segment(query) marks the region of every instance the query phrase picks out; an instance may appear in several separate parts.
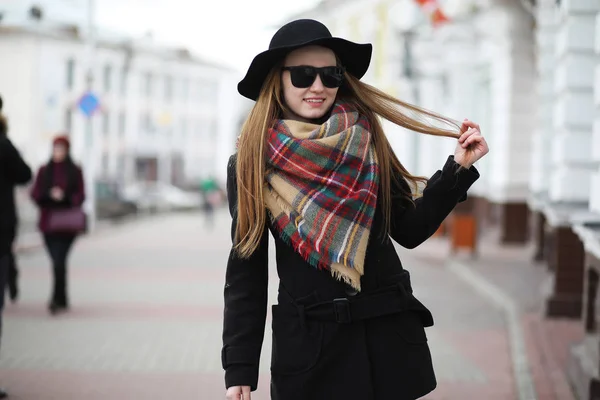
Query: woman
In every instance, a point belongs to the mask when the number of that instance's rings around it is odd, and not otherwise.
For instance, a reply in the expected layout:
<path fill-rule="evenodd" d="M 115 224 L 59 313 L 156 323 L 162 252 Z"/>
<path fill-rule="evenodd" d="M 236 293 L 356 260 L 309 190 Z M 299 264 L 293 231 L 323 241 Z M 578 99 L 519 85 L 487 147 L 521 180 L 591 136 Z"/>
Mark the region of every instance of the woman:
<path fill-rule="evenodd" d="M 70 250 L 77 235 L 83 230 L 80 226 L 72 229 L 57 229 L 53 219 L 57 216 L 57 212 L 68 210 L 80 210 L 85 198 L 83 177 L 81 169 L 73 161 L 70 155 L 70 142 L 66 136 L 59 136 L 54 139 L 51 160 L 39 169 L 31 195 L 33 199 L 40 209 L 40 216 L 38 226 L 43 235 L 46 249 L 51 259 L 53 270 L 53 290 L 51 299 L 49 303 L 49 311 L 53 314 L 66 311 L 69 306 L 67 291 L 67 260 Z"/>
<path fill-rule="evenodd" d="M 466 120 L 458 127 L 449 120 L 400 101 L 360 81 L 369 66 L 372 48 L 370 44 L 357 44 L 332 36 L 325 26 L 314 20 L 297 20 L 282 27 L 273 37 L 268 50 L 256 56 L 237 89 L 242 95 L 256 101 L 239 138 L 237 155 L 231 157 L 228 169 L 228 194 L 232 219 L 232 249 L 227 266 L 222 357 L 228 399 L 250 399 L 250 393 L 257 388 L 260 355 L 267 312 L 268 231 L 274 236 L 279 283 L 278 302 L 272 309 L 273 348 L 271 362 L 271 398 L 279 400 L 310 399 L 410 400 L 423 396 L 437 387 L 424 327 L 434 325 L 430 311 L 413 296 L 408 272 L 403 268 L 391 240 L 412 249 L 431 236 L 479 176 L 472 164 L 489 151 L 477 124 Z M 411 176 L 395 156 L 378 120 L 379 116 L 416 132 L 458 138 L 455 153 L 428 182 L 420 197 L 413 194 L 422 178 Z M 450 127 L 445 130 L 422 122 L 424 116 Z M 401 110 L 408 110 L 417 116 L 413 119 Z"/>

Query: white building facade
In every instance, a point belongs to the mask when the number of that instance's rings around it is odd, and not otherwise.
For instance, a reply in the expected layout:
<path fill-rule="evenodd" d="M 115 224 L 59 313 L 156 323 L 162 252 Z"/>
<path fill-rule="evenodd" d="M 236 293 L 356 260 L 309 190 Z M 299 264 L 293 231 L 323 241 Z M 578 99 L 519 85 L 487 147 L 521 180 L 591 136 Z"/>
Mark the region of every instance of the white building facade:
<path fill-rule="evenodd" d="M 5 10 L 0 7 L 1 16 L 0 23 L 0 94 L 4 100 L 3 112 L 9 120 L 9 135 L 34 170 L 50 159 L 52 139 L 58 134 L 67 134 L 71 139 L 73 159 L 84 168 L 87 200 L 84 206 L 90 217 L 92 230 L 95 219 L 96 184 L 100 182 L 118 185 L 123 188 L 140 181 L 155 181 L 198 189 L 202 179 L 211 177 L 224 185 L 228 156 L 233 153 L 242 104 L 235 88 L 239 73 L 196 57 L 183 48 L 163 47 L 147 39 L 138 40 L 102 32 L 95 35 L 94 46 L 89 46 L 86 34 L 79 25 L 28 17 L 19 19 L 19 12 L 28 12 L 18 7 Z M 28 198 L 28 187 L 16 191 L 23 231 L 33 230 L 37 212 Z M 90 90 L 99 99 L 99 107 L 90 118 L 79 107 L 80 99 Z M 87 65 L 92 65 L 90 75 Z"/>
<path fill-rule="evenodd" d="M 10 135 L 32 165 L 37 166 L 48 160 L 52 136 L 62 132 L 68 133 L 72 140 L 74 157 L 82 163 L 86 148 L 92 147 L 97 179 L 115 180 L 124 184 L 140 180 L 157 180 L 177 184 L 186 184 L 211 175 L 223 180 L 225 156 L 233 151 L 236 121 L 235 73 L 195 58 L 183 49 L 160 48 L 154 45 L 101 37 L 95 49 L 92 90 L 99 99 L 101 108 L 91 117 L 91 133 L 87 127 L 86 117 L 78 107 L 78 101 L 87 90 L 85 43 L 75 27 L 8 26 L 0 24 L 0 51 L 3 61 L 0 67 L 0 92 L 5 100 L 5 112 L 10 122 Z"/>

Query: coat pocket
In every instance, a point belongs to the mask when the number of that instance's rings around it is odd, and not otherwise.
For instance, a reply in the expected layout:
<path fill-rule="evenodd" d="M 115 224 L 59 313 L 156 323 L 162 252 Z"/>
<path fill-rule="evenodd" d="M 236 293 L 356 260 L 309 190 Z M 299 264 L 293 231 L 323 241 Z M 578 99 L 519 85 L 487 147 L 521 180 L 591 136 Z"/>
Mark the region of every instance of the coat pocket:
<path fill-rule="evenodd" d="M 404 312 L 400 313 L 395 316 L 394 327 L 397 334 L 408 344 L 424 344 L 428 341 L 424 326 L 420 314 L 416 311 L 409 310 Z"/>
<path fill-rule="evenodd" d="M 323 336 L 323 324 L 318 321 L 305 320 L 303 325 L 299 316 L 292 313 L 284 313 L 278 305 L 272 305 L 272 347 L 271 370 L 274 373 L 284 375 L 296 375 L 306 372 L 315 366 L 319 359 L 321 352 Z"/>

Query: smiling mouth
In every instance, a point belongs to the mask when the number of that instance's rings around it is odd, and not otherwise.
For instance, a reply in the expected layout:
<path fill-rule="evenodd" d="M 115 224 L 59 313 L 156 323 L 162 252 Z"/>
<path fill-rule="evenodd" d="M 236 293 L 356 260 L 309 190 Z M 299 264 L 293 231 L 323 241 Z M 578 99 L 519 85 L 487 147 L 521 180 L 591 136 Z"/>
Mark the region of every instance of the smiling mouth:
<path fill-rule="evenodd" d="M 321 98 L 322 99 L 304 99 L 304 101 L 305 101 L 312 104 L 320 104 L 324 103 L 325 99 Z"/>

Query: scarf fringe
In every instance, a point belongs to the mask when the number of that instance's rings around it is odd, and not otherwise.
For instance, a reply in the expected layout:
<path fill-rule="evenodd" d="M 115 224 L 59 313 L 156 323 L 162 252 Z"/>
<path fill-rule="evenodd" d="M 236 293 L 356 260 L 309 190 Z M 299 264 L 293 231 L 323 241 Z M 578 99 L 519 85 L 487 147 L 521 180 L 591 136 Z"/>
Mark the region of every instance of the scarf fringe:
<path fill-rule="evenodd" d="M 292 214 L 293 210 L 289 204 L 278 194 L 275 190 L 269 189 L 269 193 L 276 202 L 279 207 L 281 207 L 282 211 L 288 215 L 288 217 Z"/>
<path fill-rule="evenodd" d="M 354 288 L 360 292 L 361 288 L 360 279 L 357 281 L 348 275 L 339 270 L 331 268 L 330 264 L 324 262 L 312 254 L 309 254 L 305 252 L 301 252 L 292 241 L 290 236 L 283 231 L 276 221 L 276 217 L 268 209 L 267 213 L 281 240 L 287 245 L 293 248 L 295 252 L 301 256 L 304 261 L 319 270 L 329 270 L 333 278 L 346 284 Z M 354 270 L 362 277 L 364 273 L 364 265 L 359 268 L 357 266 Z M 351 268 L 346 266 L 344 264 L 344 268 Z"/>
<path fill-rule="evenodd" d="M 340 271 L 333 269 L 330 270 L 330 271 L 333 277 L 339 281 L 343 281 L 345 284 L 349 285 L 355 289 L 360 292 L 361 290 L 360 280 L 356 282 L 350 277 L 349 276 L 344 274 Z"/>

